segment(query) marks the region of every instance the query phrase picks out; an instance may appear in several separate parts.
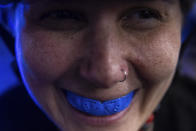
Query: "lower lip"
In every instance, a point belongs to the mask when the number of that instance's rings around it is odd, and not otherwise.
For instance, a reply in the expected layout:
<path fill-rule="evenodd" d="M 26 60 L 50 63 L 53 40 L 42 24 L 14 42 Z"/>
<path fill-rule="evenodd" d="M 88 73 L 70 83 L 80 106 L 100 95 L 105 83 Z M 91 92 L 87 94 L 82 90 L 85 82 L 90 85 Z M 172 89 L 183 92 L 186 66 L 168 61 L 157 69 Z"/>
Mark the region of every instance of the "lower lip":
<path fill-rule="evenodd" d="M 72 108 L 70 108 L 73 115 L 78 122 L 83 122 L 89 125 L 94 126 L 104 126 L 114 124 L 121 120 L 125 115 L 127 112 L 129 108 L 129 107 L 122 111 L 113 115 L 107 116 L 94 116 L 88 115 L 75 109 L 70 105 L 68 105 Z"/>

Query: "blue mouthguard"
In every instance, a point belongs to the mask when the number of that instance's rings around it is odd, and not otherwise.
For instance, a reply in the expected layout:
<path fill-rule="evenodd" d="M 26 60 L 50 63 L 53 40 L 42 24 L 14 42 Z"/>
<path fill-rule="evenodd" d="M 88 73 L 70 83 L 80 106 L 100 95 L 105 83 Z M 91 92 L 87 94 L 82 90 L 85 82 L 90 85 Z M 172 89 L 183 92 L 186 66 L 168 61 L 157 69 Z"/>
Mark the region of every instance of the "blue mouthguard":
<path fill-rule="evenodd" d="M 105 116 L 114 114 L 120 112 L 128 107 L 132 100 L 134 93 L 134 91 L 131 92 L 125 96 L 123 96 L 119 98 L 102 102 L 98 100 L 91 99 L 84 97 L 78 95 L 72 92 L 68 91 L 66 91 L 66 96 L 68 101 L 72 106 L 73 107 L 80 111 L 90 115 L 97 116 Z"/>

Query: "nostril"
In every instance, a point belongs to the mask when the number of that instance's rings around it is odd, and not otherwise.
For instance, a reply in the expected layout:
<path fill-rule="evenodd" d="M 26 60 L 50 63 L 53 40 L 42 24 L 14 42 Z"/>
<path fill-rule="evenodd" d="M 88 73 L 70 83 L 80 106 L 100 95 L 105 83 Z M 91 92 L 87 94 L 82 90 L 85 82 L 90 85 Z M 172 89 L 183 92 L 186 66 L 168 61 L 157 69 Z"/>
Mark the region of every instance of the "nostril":
<path fill-rule="evenodd" d="M 84 62 L 86 63 L 82 63 L 82 65 L 80 67 L 80 74 L 83 79 L 84 77 L 84 80 L 88 80 L 87 81 L 96 85 L 96 87 L 107 87 L 105 88 L 113 87 L 115 83 L 116 84 L 120 82 L 125 82 L 127 79 L 128 74 L 128 70 L 125 69 L 127 68 L 122 68 L 122 66 L 118 65 L 113 66 L 109 66 L 112 68 L 108 68 L 108 65 L 105 64 L 95 63 L 92 64 L 88 62 Z"/>
<path fill-rule="evenodd" d="M 96 87 L 102 86 L 103 87 L 108 87 L 106 88 L 112 87 L 116 84 L 120 82 L 125 82 L 127 78 L 128 72 L 128 66 L 126 62 L 127 61 L 121 58 L 123 57 L 119 58 L 117 55 L 116 57 L 109 55 L 103 56 L 105 55 L 100 55 L 96 54 L 96 56 L 92 55 L 91 57 L 87 57 L 81 61 L 79 66 L 80 70 L 80 76 L 85 80 L 96 85 Z"/>

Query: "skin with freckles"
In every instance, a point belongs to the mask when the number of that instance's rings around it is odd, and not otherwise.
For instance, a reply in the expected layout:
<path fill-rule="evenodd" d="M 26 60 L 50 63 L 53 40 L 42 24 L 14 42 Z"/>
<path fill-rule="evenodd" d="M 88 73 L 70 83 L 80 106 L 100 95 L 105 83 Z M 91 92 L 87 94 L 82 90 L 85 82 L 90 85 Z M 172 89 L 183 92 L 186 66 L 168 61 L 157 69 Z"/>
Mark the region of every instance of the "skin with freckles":
<path fill-rule="evenodd" d="M 144 0 L 140 1 L 116 0 L 105 1 L 101 0 L 87 0 L 83 1 L 75 0 L 70 1 L 66 0 L 56 1 L 34 0 L 36 1 L 24 0 L 24 3 L 19 4 L 16 13 L 15 21 L 16 25 L 16 49 L 17 61 L 25 84 L 32 97 L 43 110 L 54 122 L 62 131 L 138 131 L 156 107 L 167 90 L 174 75 L 180 48 L 180 39 L 182 19 L 182 14 L 178 0 L 165 1 L 161 0 L 156 0 L 150 1 Z M 68 90 L 85 97 L 103 101 L 117 98 L 125 95 L 132 91 L 137 90 L 137 91 L 130 106 L 122 117 L 115 122 L 103 124 L 104 119 L 94 118 L 102 124 L 98 125 L 89 124 L 75 113 L 68 103 L 62 90 Z M 127 71 L 127 78 L 124 82 L 119 82 L 124 79 L 124 71 Z"/>

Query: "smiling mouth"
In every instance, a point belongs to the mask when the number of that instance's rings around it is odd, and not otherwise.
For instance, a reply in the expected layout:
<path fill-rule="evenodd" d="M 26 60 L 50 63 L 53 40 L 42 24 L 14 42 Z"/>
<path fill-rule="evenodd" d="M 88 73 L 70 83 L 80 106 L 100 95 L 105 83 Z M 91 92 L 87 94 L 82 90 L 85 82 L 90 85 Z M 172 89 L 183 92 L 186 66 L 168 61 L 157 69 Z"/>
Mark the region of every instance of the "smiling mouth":
<path fill-rule="evenodd" d="M 123 111 L 127 108 L 128 108 L 131 103 L 134 96 L 136 92 L 136 90 L 132 91 L 128 94 L 124 96 L 114 99 L 102 102 L 98 100 L 88 98 L 84 97 L 72 92 L 65 90 L 63 90 L 64 93 L 66 97 L 69 104 L 75 109 L 81 112 L 82 112 L 87 115 L 94 116 L 108 116 L 116 114 Z"/>

